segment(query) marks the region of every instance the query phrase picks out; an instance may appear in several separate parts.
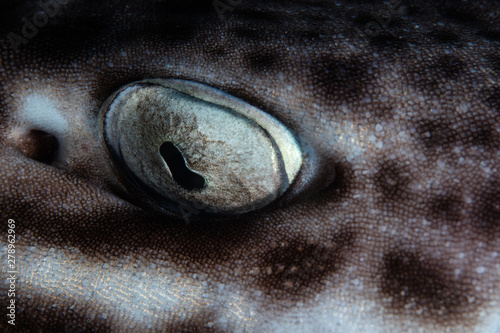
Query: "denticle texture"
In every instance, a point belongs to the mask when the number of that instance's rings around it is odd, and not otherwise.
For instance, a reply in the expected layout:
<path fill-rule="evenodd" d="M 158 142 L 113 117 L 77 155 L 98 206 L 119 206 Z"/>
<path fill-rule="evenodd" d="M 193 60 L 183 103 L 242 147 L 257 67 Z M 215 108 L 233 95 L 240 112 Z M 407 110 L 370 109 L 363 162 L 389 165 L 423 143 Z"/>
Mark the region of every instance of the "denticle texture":
<path fill-rule="evenodd" d="M 498 332 L 500 328 L 500 86 L 500 6 L 498 1 L 246 1 L 226 7 L 221 21 L 211 1 L 94 1 L 72 0 L 60 5 L 56 13 L 15 51 L 7 37 L 10 31 L 21 36 L 24 23 L 41 10 L 39 2 L 21 1 L 0 7 L 1 54 L 0 59 L 0 199 L 3 236 L 7 231 L 7 218 L 16 220 L 17 310 L 15 330 L 31 332 L 161 332 Z M 231 95 L 276 118 L 299 140 L 305 162 L 288 191 L 264 208 L 248 213 L 217 217 L 190 212 L 189 221 L 160 208 L 122 174 L 105 149 L 98 113 L 106 99 L 126 84 L 152 78 L 180 79 L 197 82 Z M 7 283 L 2 275 L 0 308 L 6 309 Z M 6 237 L 2 236 L 2 260 L 6 260 Z M 12 329 L 2 312 L 0 327 Z"/>

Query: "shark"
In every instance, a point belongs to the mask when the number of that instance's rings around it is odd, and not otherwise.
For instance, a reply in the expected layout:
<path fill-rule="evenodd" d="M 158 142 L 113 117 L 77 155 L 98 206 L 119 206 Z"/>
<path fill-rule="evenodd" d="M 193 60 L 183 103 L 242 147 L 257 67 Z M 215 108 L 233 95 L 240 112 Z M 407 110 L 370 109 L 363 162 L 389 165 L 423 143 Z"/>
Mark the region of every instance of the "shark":
<path fill-rule="evenodd" d="M 9 332 L 500 332 L 500 7 L 498 1 L 348 0 L 237 1 L 155 0 L 140 1 L 42 0 L 5 2 L 0 9 L 0 199 L 2 276 L 0 329 Z M 196 158 L 213 147 L 225 147 L 230 136 L 233 150 L 216 163 L 220 181 L 214 184 L 194 163 L 215 163 L 211 158 Z M 252 207 L 248 198 L 262 199 L 256 183 L 268 185 L 277 193 Z M 160 147 L 150 146 L 164 131 L 176 132 L 181 143 L 166 142 Z M 133 99 L 138 93 L 149 118 L 134 116 Z M 162 102 L 182 104 L 176 96 L 190 98 L 185 111 L 173 111 Z M 216 116 L 194 119 L 204 104 L 212 106 Z M 213 196 L 209 204 L 203 202 L 205 186 Z M 143 134 L 114 142 L 136 130 Z M 206 125 L 212 126 L 202 135 L 195 131 Z M 130 127 L 119 125 L 130 114 Z M 290 168 L 284 156 L 292 151 Z M 171 170 L 164 179 L 161 168 Z"/>

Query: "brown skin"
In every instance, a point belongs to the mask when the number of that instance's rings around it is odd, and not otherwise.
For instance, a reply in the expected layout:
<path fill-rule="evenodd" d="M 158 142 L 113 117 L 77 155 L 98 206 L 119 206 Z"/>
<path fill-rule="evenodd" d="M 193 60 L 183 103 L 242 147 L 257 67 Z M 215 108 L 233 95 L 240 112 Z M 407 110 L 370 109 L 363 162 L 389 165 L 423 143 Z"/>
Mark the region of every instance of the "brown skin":
<path fill-rule="evenodd" d="M 471 332 L 484 330 L 484 318 L 498 312 L 492 302 L 499 300 L 500 202 L 498 167 L 500 160 L 498 7 L 491 1 L 468 6 L 409 2 L 405 11 L 391 10 L 391 19 L 375 37 L 358 35 L 372 21 L 371 10 L 387 10 L 386 3 L 366 4 L 349 1 L 339 6 L 328 1 L 307 5 L 303 3 L 242 3 L 220 21 L 211 3 L 150 2 L 105 4 L 77 0 L 69 3 L 16 52 L 6 38 L 1 51 L 0 184 L 1 220 L 15 219 L 17 265 L 16 328 L 26 331 L 255 331 L 296 330 L 341 331 L 354 330 L 409 331 L 413 330 Z M 129 182 L 109 156 L 99 131 L 98 115 L 101 104 L 116 89 L 135 80 L 157 77 L 180 78 L 204 83 L 242 99 L 279 119 L 299 137 L 307 159 L 296 182 L 284 196 L 257 212 L 225 217 L 193 215 L 188 225 L 178 213 L 165 210 Z M 1 36 L 21 32 L 23 15 L 31 19 L 35 8 L 23 4 L 5 10 Z M 13 328 L 2 318 L 0 328 Z"/>

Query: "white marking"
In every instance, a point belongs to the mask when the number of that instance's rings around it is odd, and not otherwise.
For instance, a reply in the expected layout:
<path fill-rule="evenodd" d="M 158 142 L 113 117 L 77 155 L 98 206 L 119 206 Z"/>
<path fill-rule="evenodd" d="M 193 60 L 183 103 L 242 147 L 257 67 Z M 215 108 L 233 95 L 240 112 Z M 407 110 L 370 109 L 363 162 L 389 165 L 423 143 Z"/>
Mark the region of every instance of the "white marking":
<path fill-rule="evenodd" d="M 33 94 L 26 97 L 24 105 L 18 114 L 19 120 L 43 130 L 63 136 L 68 132 L 68 123 L 60 109 L 60 107 L 56 102 L 41 94 Z"/>
<path fill-rule="evenodd" d="M 26 290 L 39 297 L 55 300 L 62 299 L 66 301 L 84 300 L 88 305 L 102 310 L 102 319 L 110 313 L 112 309 L 133 321 L 140 331 L 147 329 L 152 329 L 164 323 L 166 317 L 158 316 L 158 313 L 168 314 L 173 312 L 190 314 L 193 308 L 205 303 L 204 298 L 225 300 L 219 304 L 214 304 L 221 309 L 217 322 L 224 328 L 234 317 L 247 318 L 254 316 L 251 308 L 241 295 L 228 285 L 216 284 L 218 288 L 214 291 L 213 284 L 203 284 L 169 268 L 162 267 L 158 269 L 162 274 L 149 274 L 143 271 L 127 272 L 115 266 L 109 266 L 98 275 L 93 267 L 96 262 L 85 257 L 76 258 L 68 251 L 43 248 L 28 253 L 27 248 L 23 249 L 25 262 L 38 262 L 42 259 L 47 264 L 41 265 L 27 265 L 19 280 Z M 59 285 L 69 286 L 64 294 L 59 292 Z M 127 265 L 138 260 L 132 257 L 128 259 L 123 259 Z M 252 326 L 256 319 L 251 319 L 247 322 L 248 328 Z M 76 264 L 79 271 L 73 271 L 73 266 L 68 263 Z M 120 318 L 106 318 L 111 322 L 120 320 Z M 74 260 L 80 260 L 77 265 Z M 0 251 L 1 255 L 6 251 Z"/>

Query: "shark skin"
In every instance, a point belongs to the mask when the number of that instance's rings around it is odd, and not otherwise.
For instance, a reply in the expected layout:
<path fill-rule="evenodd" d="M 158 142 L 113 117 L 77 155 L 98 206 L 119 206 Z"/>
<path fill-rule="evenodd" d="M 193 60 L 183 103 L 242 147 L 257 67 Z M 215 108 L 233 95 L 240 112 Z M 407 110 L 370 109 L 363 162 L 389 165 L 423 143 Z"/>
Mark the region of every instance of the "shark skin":
<path fill-rule="evenodd" d="M 498 1 L 389 1 L 124 1 L 13 1 L 0 9 L 0 195 L 2 279 L 0 283 L 1 331 L 11 332 L 500 332 L 500 6 Z M 304 163 L 296 180 L 284 195 L 258 211 L 232 216 L 191 215 L 188 224 L 178 213 L 165 211 L 127 181 L 107 153 L 99 123 L 99 111 L 106 98 L 121 87 L 134 81 L 157 78 L 175 78 L 198 82 L 230 94 L 275 117 L 294 133 L 303 148 Z M 8 296 L 11 283 L 7 267 L 8 254 L 15 255 L 15 297 Z M 7 306 L 15 299 L 15 326 L 9 322 Z M 15 230 L 15 252 L 8 252 L 10 228 Z"/>

